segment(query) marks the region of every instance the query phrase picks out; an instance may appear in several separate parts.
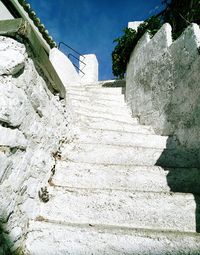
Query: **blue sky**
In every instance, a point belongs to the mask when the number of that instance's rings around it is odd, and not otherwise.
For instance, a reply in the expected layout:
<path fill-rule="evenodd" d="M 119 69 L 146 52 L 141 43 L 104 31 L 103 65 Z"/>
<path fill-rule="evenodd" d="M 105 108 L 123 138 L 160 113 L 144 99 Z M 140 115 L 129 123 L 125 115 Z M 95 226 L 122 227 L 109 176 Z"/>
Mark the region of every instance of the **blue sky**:
<path fill-rule="evenodd" d="M 113 42 L 114 39 L 122 35 L 122 31 L 127 25 L 129 21 L 138 21 L 143 20 L 156 13 L 163 7 L 161 3 L 163 0 L 50 0 L 46 1 L 42 0 L 28 0 L 32 7 L 46 27 L 51 35 L 57 43 L 63 41 L 74 48 L 82 54 L 89 54 L 91 53 L 96 54 L 99 64 L 99 79 L 102 80 L 113 79 L 112 70 L 111 54 L 115 45 Z"/>

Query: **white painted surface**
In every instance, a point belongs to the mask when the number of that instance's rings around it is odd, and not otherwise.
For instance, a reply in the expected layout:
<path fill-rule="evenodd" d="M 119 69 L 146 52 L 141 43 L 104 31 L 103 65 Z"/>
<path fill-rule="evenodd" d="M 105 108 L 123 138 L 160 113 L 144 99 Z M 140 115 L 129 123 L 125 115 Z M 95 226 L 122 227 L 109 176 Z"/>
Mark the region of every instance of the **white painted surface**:
<path fill-rule="evenodd" d="M 68 124 L 70 116 L 68 109 L 64 101 L 60 101 L 59 97 L 54 95 L 50 92 L 44 79 L 37 71 L 32 59 L 28 57 L 33 53 L 26 53 L 26 46 L 12 39 L 7 37 L 0 37 L 0 135 L 0 202 L 1 206 L 0 211 L 0 221 L 4 223 L 13 210 L 14 212 L 6 225 L 9 239 L 15 243 L 15 248 L 21 245 L 22 238 L 26 232 L 28 218 L 36 212 L 38 208 L 38 190 L 45 185 L 50 175 L 52 167 L 55 163 L 52 153 L 59 149 L 60 140 L 70 133 Z"/>
<path fill-rule="evenodd" d="M 23 55 L 17 51 L 15 50 L 7 50 L 6 52 L 2 51 L 0 51 L 0 75 L 4 75 L 11 74 L 13 75 L 17 73 L 24 67 L 24 63 L 25 59 Z"/>
<path fill-rule="evenodd" d="M 79 67 L 85 74 L 84 76 L 80 71 L 79 74 L 81 78 L 81 82 L 86 84 L 91 83 L 97 82 L 98 80 L 98 61 L 95 55 L 93 54 L 87 54 L 82 56 L 85 58 L 81 57 L 80 56 L 80 60 L 84 62 L 85 64 L 85 65 L 81 62 L 79 62 Z"/>
<path fill-rule="evenodd" d="M 8 146 L 12 148 L 18 148 L 25 149 L 27 146 L 27 141 L 22 132 L 18 130 L 14 130 L 0 126 L 0 146 Z"/>
<path fill-rule="evenodd" d="M 124 190 L 128 190 L 134 192 L 168 192 L 171 190 L 168 183 L 174 183 L 174 187 L 176 187 L 177 191 L 182 191 L 186 193 L 195 190 L 198 194 L 200 190 L 199 183 L 200 173 L 198 168 L 190 168 L 192 169 L 183 168 L 165 169 L 161 167 L 157 166 L 114 165 L 96 164 L 82 163 L 78 162 L 60 161 L 57 166 L 60 171 L 56 171 L 52 179 L 53 186 L 54 185 L 67 188 L 71 187 L 74 188 L 97 189 L 109 189 Z M 191 183 L 187 183 L 189 179 Z"/>
<path fill-rule="evenodd" d="M 190 194 L 177 194 L 150 192 L 136 192 L 128 190 L 120 190 L 110 189 L 104 190 L 100 189 L 87 189 L 69 188 L 51 187 L 49 191 L 51 199 L 47 204 L 42 204 L 40 210 L 39 216 L 52 221 L 54 220 L 61 223 L 82 224 L 87 223 L 93 225 L 98 225 L 102 224 L 112 226 L 136 228 L 168 230 L 185 231 L 195 232 L 196 228 L 195 211 L 196 207 L 194 195 Z"/>
<path fill-rule="evenodd" d="M 200 132 L 199 127 L 200 123 L 199 110 L 199 96 L 200 92 L 199 87 L 199 72 L 200 60 L 198 50 L 200 43 L 200 30 L 198 25 L 194 24 L 188 27 L 178 39 L 172 43 L 171 29 L 169 24 L 165 24 L 152 39 L 143 44 L 140 42 L 147 36 L 145 34 L 132 53 L 127 69 L 126 84 L 126 98 L 128 104 L 135 116 L 139 117 L 140 123 L 153 126 L 154 130 L 159 134 L 169 135 L 174 134 L 178 137 L 181 146 L 190 148 L 199 149 L 200 137 Z"/>
<path fill-rule="evenodd" d="M 78 225 L 73 226 L 67 225 L 56 224 L 45 222 L 36 222 L 32 221 L 30 224 L 30 232 L 27 237 L 27 244 L 26 244 L 29 254 L 39 255 L 43 254 L 48 255 L 64 255 L 62 254 L 77 255 L 81 254 L 90 255 L 100 255 L 104 254 L 109 255 L 164 255 L 170 255 L 179 254 L 183 255 L 194 254 L 198 254 L 200 247 L 200 240 L 198 235 L 194 235 L 193 233 L 181 234 L 171 232 L 155 231 L 140 229 L 129 229 L 117 228 L 106 226 L 103 227 L 99 226 L 90 226 L 86 224 L 82 226 Z M 43 230 L 44 236 L 41 237 L 41 230 Z M 57 235 L 53 235 L 56 231 Z"/>
<path fill-rule="evenodd" d="M 67 88 L 68 86 L 73 84 L 79 86 L 80 80 L 80 78 L 75 68 L 67 56 L 56 48 L 54 48 L 50 50 L 49 58 L 57 73 L 65 87 Z"/>
<path fill-rule="evenodd" d="M 14 18 L 2 2 L 1 0 L 0 3 L 0 20 L 5 20 L 14 19 Z"/>
<path fill-rule="evenodd" d="M 199 193 L 199 170 L 191 167 L 199 167 L 199 163 L 196 159 L 196 155 L 192 152 L 183 153 L 169 146 L 167 137 L 156 136 L 150 126 L 138 125 L 137 118 L 133 118 L 128 110 L 121 92 L 113 89 L 106 93 L 106 88 L 102 83 L 71 85 L 67 88 L 68 96 L 66 102 L 62 101 L 50 92 L 43 78 L 36 70 L 33 62 L 25 50 L 25 46 L 9 38 L 1 37 L 0 42 L 0 47 L 9 54 L 10 50 L 16 49 L 24 56 L 23 67 L 16 77 L 11 71 L 4 75 L 0 75 L 0 114 L 1 118 L 0 127 L 0 220 L 6 221 L 10 215 L 6 229 L 9 237 L 14 243 L 13 250 L 19 247 L 25 247 L 24 254 L 49 254 L 53 255 L 74 254 L 136 254 L 161 255 L 178 253 L 186 255 L 199 251 L 199 236 L 195 233 L 199 215 L 198 197 L 192 194 Z M 49 201 L 45 204 L 37 192 L 46 186 L 49 193 Z M 148 64 L 148 55 L 152 58 L 156 52 L 152 47 L 147 56 L 141 56 L 141 60 Z M 9 62 L 3 61 L 0 71 L 10 66 Z M 150 38 L 145 36 L 142 48 L 149 44 Z M 156 166 L 161 161 L 163 168 Z M 160 48 L 165 47 L 167 43 L 163 43 Z M 142 67 L 143 62 L 138 64 Z"/>
<path fill-rule="evenodd" d="M 136 21 L 132 22 L 128 22 L 128 28 L 131 28 L 137 31 L 139 25 L 143 23 L 143 21 Z"/>

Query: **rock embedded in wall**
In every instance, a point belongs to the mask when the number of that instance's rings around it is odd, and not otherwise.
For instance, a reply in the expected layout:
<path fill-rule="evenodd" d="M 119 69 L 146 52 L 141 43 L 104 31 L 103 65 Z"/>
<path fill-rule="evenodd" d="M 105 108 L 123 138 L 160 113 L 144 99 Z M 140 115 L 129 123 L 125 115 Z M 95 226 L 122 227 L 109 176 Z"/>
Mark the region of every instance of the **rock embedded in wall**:
<path fill-rule="evenodd" d="M 47 80 L 43 75 L 37 64 L 37 60 L 32 57 L 33 55 L 28 46 L 8 37 L 0 37 L 0 201 L 1 205 L 0 212 L 0 219 L 9 237 L 14 244 L 11 250 L 15 250 L 21 243 L 26 233 L 28 220 L 35 215 L 41 202 L 38 196 L 38 191 L 46 185 L 51 174 L 51 170 L 55 164 L 55 160 L 53 155 L 58 149 L 64 139 L 69 139 L 72 137 L 70 127 L 70 112 L 67 104 L 65 100 L 61 101 L 58 95 L 53 95 L 49 90 L 47 86 Z"/>

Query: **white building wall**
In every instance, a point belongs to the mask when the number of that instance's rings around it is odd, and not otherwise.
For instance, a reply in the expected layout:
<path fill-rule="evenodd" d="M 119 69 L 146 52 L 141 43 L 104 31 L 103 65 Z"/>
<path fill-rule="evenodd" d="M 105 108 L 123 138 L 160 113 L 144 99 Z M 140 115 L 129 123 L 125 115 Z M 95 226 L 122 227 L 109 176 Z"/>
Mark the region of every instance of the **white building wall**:
<path fill-rule="evenodd" d="M 50 53 L 49 58 L 57 73 L 65 87 L 67 88 L 68 85 L 77 85 L 77 87 L 80 83 L 80 77 L 72 63 L 67 56 L 56 48 L 54 48 L 50 50 Z"/>
<path fill-rule="evenodd" d="M 5 20 L 14 19 L 14 18 L 8 10 L 0 0 L 0 20 Z"/>
<path fill-rule="evenodd" d="M 86 74 L 84 74 L 81 72 L 79 72 L 79 74 L 81 78 L 81 82 L 84 83 L 93 83 L 98 81 L 98 62 L 96 56 L 93 54 L 89 54 L 85 55 L 82 55 L 85 57 L 80 57 L 80 60 L 84 62 L 86 64 L 84 64 L 81 62 L 79 62 L 80 71 L 81 70 Z"/>

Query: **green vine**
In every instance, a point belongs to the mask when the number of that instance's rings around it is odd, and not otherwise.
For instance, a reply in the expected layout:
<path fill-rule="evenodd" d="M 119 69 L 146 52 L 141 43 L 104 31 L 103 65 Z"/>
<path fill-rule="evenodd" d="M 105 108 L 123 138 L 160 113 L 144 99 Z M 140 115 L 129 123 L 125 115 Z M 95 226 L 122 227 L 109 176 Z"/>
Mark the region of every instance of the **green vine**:
<path fill-rule="evenodd" d="M 126 71 L 127 66 L 132 52 L 140 38 L 147 32 L 152 36 L 159 30 L 163 23 L 169 22 L 172 26 L 173 38 L 176 39 L 183 32 L 185 28 L 193 22 L 200 24 L 200 0 L 164 0 L 163 3 L 165 6 L 164 10 L 156 16 L 153 16 L 144 22 L 138 27 L 137 31 L 130 28 L 126 28 L 123 30 L 124 34 L 120 37 L 114 40 L 115 43 L 117 43 L 112 53 L 112 68 L 114 76 L 121 79 L 124 78 Z"/>
<path fill-rule="evenodd" d="M 127 28 L 123 29 L 124 33 L 121 37 L 114 40 L 117 44 L 114 49 L 112 53 L 112 68 L 114 76 L 115 76 L 121 79 L 125 77 L 124 76 L 126 71 L 127 64 L 130 58 L 130 56 L 139 39 L 143 36 L 145 32 L 150 32 L 148 33 L 152 36 L 159 30 L 161 26 L 161 22 L 159 18 L 153 16 L 141 24 L 139 26 L 137 31 L 133 29 L 129 28 Z"/>

